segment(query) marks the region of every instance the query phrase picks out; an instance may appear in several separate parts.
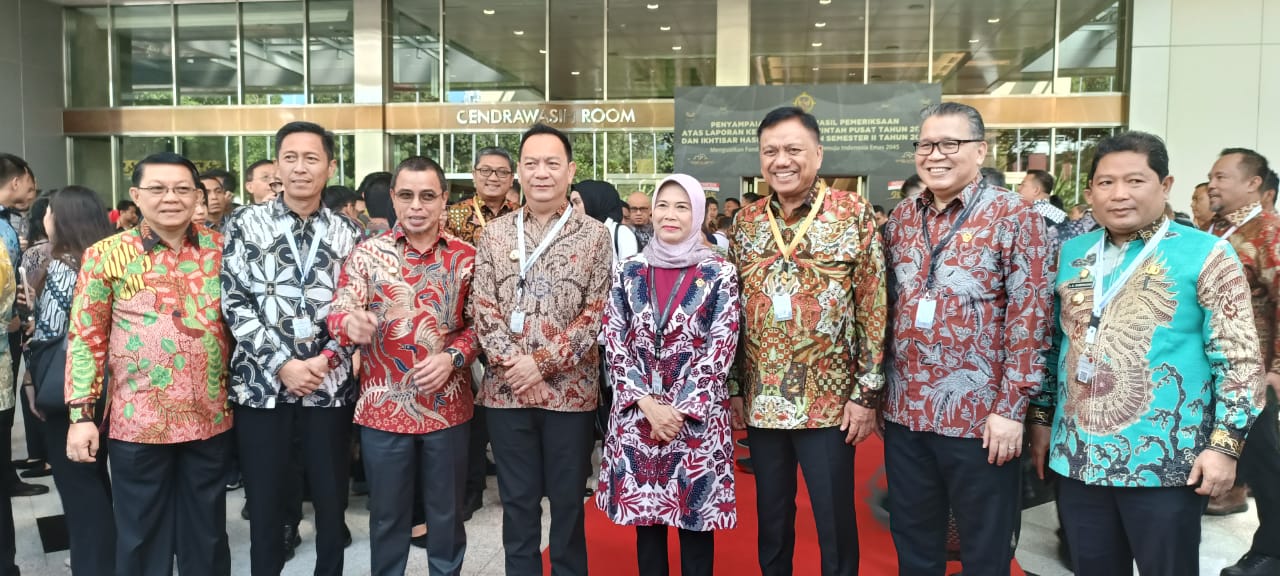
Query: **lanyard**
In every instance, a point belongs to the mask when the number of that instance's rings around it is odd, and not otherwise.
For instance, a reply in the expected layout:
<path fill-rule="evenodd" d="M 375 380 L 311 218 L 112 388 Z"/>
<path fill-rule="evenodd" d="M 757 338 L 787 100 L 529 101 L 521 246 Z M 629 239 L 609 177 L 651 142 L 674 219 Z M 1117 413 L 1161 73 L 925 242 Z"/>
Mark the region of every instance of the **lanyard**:
<path fill-rule="evenodd" d="M 473 198 L 472 202 L 473 210 L 480 224 L 481 228 L 487 226 L 487 221 L 485 217 L 482 212 L 480 205 L 481 203 L 478 198 Z"/>
<path fill-rule="evenodd" d="M 783 259 L 791 259 L 795 251 L 804 238 L 817 215 L 821 211 L 828 188 L 825 182 L 819 181 L 819 190 L 816 198 L 811 207 L 809 212 L 800 225 L 795 236 L 789 244 L 784 243 L 779 226 L 770 205 L 766 204 L 765 210 L 767 214 L 773 237 Z"/>
<path fill-rule="evenodd" d="M 665 330 L 675 310 L 675 299 L 683 284 L 689 269 L 689 267 L 681 270 L 672 288 L 665 305 L 657 308 L 655 322 L 654 356 L 652 372 L 654 376 L 650 383 L 652 394 L 664 394 L 664 387 L 662 381 L 660 364 L 662 347 L 663 347 Z M 650 267 L 648 274 L 650 300 L 655 306 L 659 306 L 654 269 Z"/>
<path fill-rule="evenodd" d="M 526 275 L 535 263 L 552 243 L 560 232 L 571 215 L 573 209 L 571 204 L 566 206 L 565 211 L 531 254 L 526 257 L 526 243 L 524 231 L 524 219 L 525 209 L 517 213 L 516 220 L 518 243 L 519 278 L 517 286 L 516 301 L 517 308 L 521 305 Z"/>
<path fill-rule="evenodd" d="M 301 258 L 297 243 L 288 220 L 280 224 L 280 232 L 285 236 L 292 254 L 300 269 L 300 306 L 297 313 L 302 314 L 306 303 L 306 279 L 316 259 L 317 253 L 323 237 L 327 231 L 327 226 L 322 222 L 318 222 L 314 228 L 312 241 L 305 261 Z M 303 220 L 304 232 L 307 225 L 307 221 Z"/>
<path fill-rule="evenodd" d="M 1124 269 L 1120 273 L 1107 289 L 1103 291 L 1103 282 L 1106 276 L 1111 273 L 1104 264 L 1103 260 L 1107 239 L 1107 233 L 1103 234 L 1094 250 L 1094 261 L 1097 267 L 1093 288 L 1094 297 L 1090 324 L 1086 334 L 1086 343 L 1091 345 L 1095 342 L 1102 313 L 1106 306 L 1110 303 L 1136 271 L 1153 252 L 1166 235 L 1170 221 L 1166 219 L 1133 261 Z"/>
<path fill-rule="evenodd" d="M 942 237 L 936 245 L 932 244 L 930 229 L 928 221 L 928 206 L 922 214 L 924 243 L 930 248 L 929 272 L 926 281 L 926 290 L 932 290 L 937 268 L 939 264 L 939 257 L 945 248 L 970 216 L 973 210 L 980 202 L 983 195 L 980 187 L 961 212 L 949 231 Z"/>
<path fill-rule="evenodd" d="M 1261 205 L 1258 205 L 1247 215 L 1245 219 L 1238 224 L 1232 226 L 1219 236 L 1221 238 L 1227 239 L 1240 228 L 1262 213 L 1262 209 Z M 1216 229 L 1216 224 L 1213 228 Z"/>

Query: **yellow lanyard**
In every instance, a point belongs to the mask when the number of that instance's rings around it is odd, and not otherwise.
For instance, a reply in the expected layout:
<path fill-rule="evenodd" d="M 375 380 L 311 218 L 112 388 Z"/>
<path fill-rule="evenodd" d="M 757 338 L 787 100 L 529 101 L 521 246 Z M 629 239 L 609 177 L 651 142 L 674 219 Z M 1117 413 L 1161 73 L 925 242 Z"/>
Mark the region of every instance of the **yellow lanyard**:
<path fill-rule="evenodd" d="M 473 198 L 472 204 L 474 213 L 479 221 L 481 228 L 487 226 L 487 222 L 484 216 L 480 207 L 480 202 L 477 198 Z"/>
<path fill-rule="evenodd" d="M 818 193 L 812 205 L 808 214 L 801 223 L 794 238 L 790 244 L 786 244 L 782 238 L 781 231 L 770 205 L 766 204 L 766 212 L 768 216 L 772 234 L 783 259 L 790 260 L 795 251 L 803 240 L 809 228 L 821 210 L 828 188 L 824 181 L 820 181 Z"/>

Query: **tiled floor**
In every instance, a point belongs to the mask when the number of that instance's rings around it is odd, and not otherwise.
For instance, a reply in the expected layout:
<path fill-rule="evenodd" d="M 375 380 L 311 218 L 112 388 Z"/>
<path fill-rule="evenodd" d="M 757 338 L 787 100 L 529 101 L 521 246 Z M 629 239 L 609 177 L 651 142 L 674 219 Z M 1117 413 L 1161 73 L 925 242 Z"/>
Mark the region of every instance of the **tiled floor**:
<path fill-rule="evenodd" d="M 53 491 L 44 496 L 13 499 L 19 566 L 25 576 L 63 576 L 71 573 L 64 565 L 68 552 L 43 554 L 35 518 L 61 514 L 61 504 Z M 475 576 L 504 575 L 501 542 L 501 510 L 498 504 L 495 479 L 490 476 L 484 506 L 467 525 L 469 542 L 463 574 Z M 1205 518 L 1201 554 L 1201 574 L 1216 576 L 1222 567 L 1232 564 L 1247 548 L 1258 522 L 1251 506 L 1251 512 L 1223 518 Z M 1026 510 L 1023 516 L 1023 530 L 1017 558 L 1025 569 L 1040 576 L 1062 576 L 1070 574 L 1056 559 L 1056 513 L 1052 503 Z M 353 545 L 346 551 L 344 574 L 369 575 L 368 514 L 364 496 L 351 499 L 346 521 L 353 534 Z M 243 490 L 228 493 L 227 525 L 233 556 L 232 575 L 249 575 L 248 555 L 249 524 L 238 516 L 243 501 Z M 286 565 L 283 574 L 287 576 L 303 576 L 313 573 L 315 556 L 314 528 L 309 519 L 303 521 L 301 528 L 303 540 L 295 558 Z M 407 574 L 427 574 L 425 551 L 412 547 Z M 19 457 L 25 454 L 21 421 L 14 425 L 14 454 Z M 549 515 L 543 512 L 543 542 L 547 537 Z M 50 477 L 31 481 L 53 486 Z M 313 518 L 309 503 L 304 511 L 307 518 Z"/>

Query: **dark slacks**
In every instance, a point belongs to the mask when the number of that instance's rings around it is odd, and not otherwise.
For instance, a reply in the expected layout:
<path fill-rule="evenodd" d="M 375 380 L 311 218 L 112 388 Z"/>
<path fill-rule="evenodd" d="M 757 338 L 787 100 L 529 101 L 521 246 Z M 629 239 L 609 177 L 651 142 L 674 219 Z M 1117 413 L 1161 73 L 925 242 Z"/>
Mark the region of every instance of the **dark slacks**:
<path fill-rule="evenodd" d="M 225 491 L 222 483 L 228 434 L 224 433 L 209 439 L 175 444 L 153 445 L 111 440 L 109 461 L 112 485 L 112 500 L 120 505 L 114 507 L 116 533 L 115 576 L 172 576 L 175 553 L 180 576 L 228 576 L 230 572 L 230 554 L 226 530 Z"/>
<path fill-rule="evenodd" d="M 888 421 L 884 432 L 885 459 L 891 532 L 899 558 L 899 573 L 904 576 L 940 576 L 945 574 L 948 509 L 954 513 L 959 533 L 962 562 L 966 576 L 1006 575 L 1010 573 L 1021 516 L 1021 467 L 1018 458 L 997 467 L 988 463 L 988 451 L 982 447 L 982 439 L 954 438 L 927 432 L 917 432 Z"/>
<path fill-rule="evenodd" d="M 465 491 L 466 495 L 477 494 L 483 494 L 486 487 L 487 463 L 487 449 L 489 442 L 489 435 L 487 427 L 486 410 L 483 406 L 476 405 L 471 423 L 471 427 L 468 452 L 468 461 L 465 485 Z"/>
<path fill-rule="evenodd" d="M 747 431 L 757 486 L 757 503 L 759 518 L 758 542 L 761 573 L 765 576 L 783 576 L 793 574 L 797 480 L 797 464 L 803 474 L 814 514 L 820 549 L 823 576 L 850 576 L 858 573 L 859 549 L 854 498 L 854 467 L 855 449 L 844 442 L 845 434 L 834 428 L 799 430 L 775 430 L 749 427 Z"/>
<path fill-rule="evenodd" d="M 1250 552 L 1280 558 L 1280 439 L 1277 403 L 1269 401 L 1250 431 L 1239 464 L 1239 477 L 1249 484 L 1254 496 L 1259 524 L 1254 536 Z"/>
<path fill-rule="evenodd" d="M 503 537 L 506 572 L 509 576 L 541 575 L 542 571 L 540 546 L 541 528 L 541 500 L 544 495 L 549 499 L 551 519 L 549 548 L 553 576 L 585 576 L 588 570 L 584 523 L 584 479 L 587 475 L 593 443 L 594 412 L 569 413 L 530 408 L 514 409 L 491 409 L 487 415 L 500 495 L 503 507 Z"/>
<path fill-rule="evenodd" d="M 72 571 L 75 576 L 107 575 L 112 573 L 115 563 L 116 534 L 108 464 L 109 441 L 104 436 L 99 444 L 100 448 L 94 463 L 79 463 L 70 461 L 66 456 L 66 442 L 69 426 L 67 413 L 49 414 L 45 422 L 47 450 L 55 484 L 64 510 L 69 534 Z"/>
<path fill-rule="evenodd" d="M 637 551 L 640 576 L 668 576 L 670 572 L 668 546 L 668 526 L 664 525 L 636 526 Z M 681 558 L 680 564 L 682 576 L 712 576 L 714 564 L 714 531 L 694 531 L 678 529 Z"/>
<path fill-rule="evenodd" d="M 304 407 L 298 404 L 278 404 L 273 410 L 235 406 L 236 430 L 240 446 L 240 460 L 250 515 L 250 563 L 253 576 L 278 576 L 284 564 L 284 544 L 282 528 L 290 518 L 290 510 L 303 488 L 291 470 L 292 459 L 301 458 L 315 509 L 316 541 L 316 575 L 338 576 L 343 573 L 345 529 L 344 518 L 348 495 L 349 463 L 349 443 L 353 410 L 351 406 L 330 408 Z M 301 454 L 294 451 L 294 435 L 301 433 Z"/>
<path fill-rule="evenodd" d="M 8 496 L 10 488 L 21 481 L 12 462 L 12 434 L 17 407 L 0 411 L 0 483 L 4 488 L 4 495 Z"/>
<path fill-rule="evenodd" d="M 1090 486 L 1071 478 L 1060 478 L 1058 502 L 1065 532 L 1071 544 L 1072 567 L 1076 574 L 1095 576 L 1131 576 L 1135 560 L 1140 574 L 1156 574 L 1164 576 L 1194 576 L 1199 573 L 1199 549 L 1201 534 L 1201 516 L 1207 504 L 1207 497 L 1197 495 L 1192 487 L 1148 488 L 1121 488 L 1105 486 Z"/>
<path fill-rule="evenodd" d="M 392 433 L 365 427 L 361 430 L 363 453 L 369 490 L 371 566 L 373 576 L 400 576 L 404 574 L 409 554 L 411 518 L 415 500 L 415 473 L 421 480 L 425 519 L 430 531 L 427 548 L 429 572 L 432 576 L 457 576 L 461 571 L 466 549 L 466 535 L 460 511 L 464 497 L 470 422 L 422 435 Z"/>
<path fill-rule="evenodd" d="M 9 339 L 13 362 L 12 366 L 16 388 L 16 401 L 20 405 L 23 415 L 27 460 L 47 460 L 49 456 L 46 451 L 44 423 L 31 412 L 30 402 L 27 401 L 22 382 L 18 377 L 20 370 L 20 361 L 23 355 L 24 341 L 21 331 L 10 333 Z"/>

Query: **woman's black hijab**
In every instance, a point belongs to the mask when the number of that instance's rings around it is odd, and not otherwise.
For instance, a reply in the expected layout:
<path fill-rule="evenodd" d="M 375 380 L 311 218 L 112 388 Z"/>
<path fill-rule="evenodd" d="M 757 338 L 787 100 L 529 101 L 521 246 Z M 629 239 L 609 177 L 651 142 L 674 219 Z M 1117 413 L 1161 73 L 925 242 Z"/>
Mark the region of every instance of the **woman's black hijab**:
<path fill-rule="evenodd" d="M 622 210 L 625 204 L 621 199 L 617 189 L 610 183 L 597 180 L 584 180 L 574 185 L 573 189 L 579 192 L 583 202 L 584 210 L 587 214 L 602 223 L 611 218 L 615 222 L 622 223 Z"/>

